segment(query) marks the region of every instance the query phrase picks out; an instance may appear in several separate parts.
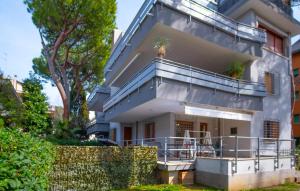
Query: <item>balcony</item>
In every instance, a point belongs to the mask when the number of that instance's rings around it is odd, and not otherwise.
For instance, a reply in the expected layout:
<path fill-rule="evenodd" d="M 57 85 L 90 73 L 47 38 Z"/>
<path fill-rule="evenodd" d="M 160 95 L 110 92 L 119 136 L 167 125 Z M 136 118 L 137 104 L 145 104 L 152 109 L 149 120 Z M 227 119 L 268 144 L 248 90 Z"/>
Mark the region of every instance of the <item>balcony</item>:
<path fill-rule="evenodd" d="M 286 14 L 290 16 L 293 16 L 293 11 L 290 5 L 289 4 L 284 2 L 284 0 L 263 0 L 261 1 L 267 4 L 269 4 L 271 3 L 275 5 L 282 11 Z M 224 3 L 220 4 L 218 10 L 222 13 L 226 12 L 228 10 L 237 4 L 240 4 L 245 3 L 245 0 L 225 0 Z"/>
<path fill-rule="evenodd" d="M 149 0 L 144 3 L 134 19 L 112 53 L 105 67 L 105 77 L 108 82 L 114 78 L 112 73 L 120 69 L 120 65 L 125 65 L 126 60 L 130 59 L 132 55 L 136 55 L 136 49 L 142 49 L 145 47 L 152 46 L 153 42 L 149 45 L 145 44 L 149 36 L 156 36 L 169 29 L 174 29 L 170 32 L 164 36 L 168 36 L 176 30 L 185 33 L 185 36 L 194 36 L 198 38 L 226 48 L 231 49 L 236 52 L 253 56 L 261 56 L 260 48 L 262 44 L 266 42 L 266 34 L 264 31 L 248 25 L 243 24 L 223 15 L 201 3 L 203 1 L 185 0 L 178 1 L 174 0 Z M 143 50 L 144 57 L 147 57 L 151 52 Z"/>
<path fill-rule="evenodd" d="M 249 110 L 262 110 L 262 99 L 266 94 L 264 84 L 235 79 L 215 73 L 190 66 L 168 60 L 156 58 L 145 68 L 134 76 L 115 93 L 105 101 L 103 108 L 106 114 L 105 119 L 109 120 L 123 112 L 130 112 L 131 109 L 142 106 L 145 103 L 151 103 L 151 101 L 156 101 L 156 103 L 150 104 L 148 106 L 155 108 L 162 107 L 157 112 L 180 112 L 178 108 L 173 109 L 162 104 L 169 102 L 172 107 L 177 104 L 181 108 L 180 104 L 185 103 L 196 105 L 208 105 L 227 108 Z M 139 111 L 136 115 L 141 114 Z M 161 100 L 166 100 L 162 102 Z"/>

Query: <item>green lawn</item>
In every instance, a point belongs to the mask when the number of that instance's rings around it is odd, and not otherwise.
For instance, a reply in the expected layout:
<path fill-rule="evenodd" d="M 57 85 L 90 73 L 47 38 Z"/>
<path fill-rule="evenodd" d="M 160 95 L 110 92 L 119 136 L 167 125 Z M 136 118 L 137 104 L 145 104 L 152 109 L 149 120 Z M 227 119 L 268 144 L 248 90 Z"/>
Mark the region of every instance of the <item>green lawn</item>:
<path fill-rule="evenodd" d="M 196 185 L 191 186 L 173 185 L 153 185 L 149 186 L 144 186 L 134 187 L 130 189 L 121 190 L 124 191 L 168 191 L 216 191 L 219 189 L 207 188 Z M 288 183 L 290 184 L 285 184 L 280 186 L 268 188 L 259 189 L 247 190 L 250 191 L 299 191 L 300 189 L 300 184 Z"/>

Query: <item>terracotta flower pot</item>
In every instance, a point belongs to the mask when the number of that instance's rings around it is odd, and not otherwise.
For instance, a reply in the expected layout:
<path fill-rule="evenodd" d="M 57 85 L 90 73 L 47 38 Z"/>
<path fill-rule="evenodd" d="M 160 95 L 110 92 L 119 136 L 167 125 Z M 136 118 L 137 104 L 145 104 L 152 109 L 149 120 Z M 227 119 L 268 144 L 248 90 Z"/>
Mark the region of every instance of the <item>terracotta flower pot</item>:
<path fill-rule="evenodd" d="M 165 57 L 166 53 L 166 47 L 164 46 L 160 46 L 162 47 L 159 47 L 157 55 L 160 59 L 161 58 Z"/>

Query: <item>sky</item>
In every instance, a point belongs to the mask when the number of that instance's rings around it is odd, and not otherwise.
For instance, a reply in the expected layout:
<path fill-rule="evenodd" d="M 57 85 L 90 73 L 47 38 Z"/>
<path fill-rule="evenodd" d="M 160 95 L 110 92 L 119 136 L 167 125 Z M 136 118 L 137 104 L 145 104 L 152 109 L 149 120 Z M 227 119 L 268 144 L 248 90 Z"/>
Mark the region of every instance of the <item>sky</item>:
<path fill-rule="evenodd" d="M 32 58 L 40 56 L 41 44 L 37 28 L 32 24 L 31 15 L 27 12 L 26 7 L 21 0 L 1 0 L 0 11 L 0 68 L 6 76 L 10 76 L 22 80 L 26 78 L 32 69 Z M 144 0 L 117 0 L 118 7 L 116 24 L 118 29 L 125 31 L 141 6 Z M 44 85 L 44 91 L 48 97 L 48 100 L 51 105 L 62 105 L 62 103 L 56 87 L 52 87 L 49 83 Z M 295 8 L 294 11 L 296 19 L 297 17 L 300 21 L 300 8 Z M 296 41 L 299 37 L 292 40 Z"/>

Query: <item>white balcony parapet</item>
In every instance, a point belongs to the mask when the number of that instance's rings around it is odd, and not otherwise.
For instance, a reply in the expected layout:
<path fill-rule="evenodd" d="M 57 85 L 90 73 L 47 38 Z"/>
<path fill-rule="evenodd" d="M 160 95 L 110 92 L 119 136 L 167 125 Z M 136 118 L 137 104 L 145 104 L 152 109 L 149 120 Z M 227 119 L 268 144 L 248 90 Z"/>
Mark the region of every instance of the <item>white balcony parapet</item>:
<path fill-rule="evenodd" d="M 160 59 L 156 58 L 147 66 L 142 70 L 128 80 L 129 81 L 125 84 L 116 92 L 107 99 L 104 104 L 104 112 L 110 108 L 124 98 L 136 90 L 148 81 L 155 77 L 159 77 L 192 84 L 195 85 L 222 91 L 232 93 L 238 95 L 247 95 L 251 96 L 262 97 L 266 96 L 266 93 L 264 84 L 242 80 L 233 79 L 227 76 L 196 68 L 186 65 L 168 60 L 164 59 Z"/>
<path fill-rule="evenodd" d="M 105 74 L 110 71 L 112 66 L 126 47 L 130 42 L 135 33 L 148 15 L 152 15 L 150 13 L 152 9 L 156 2 L 159 2 L 176 10 L 187 14 L 193 18 L 200 20 L 233 35 L 237 38 L 242 38 L 250 40 L 261 43 L 266 43 L 266 34 L 264 30 L 256 28 L 246 24 L 240 23 L 210 8 L 194 0 L 146 0 L 142 6 L 134 19 L 119 42 L 117 46 L 112 53 L 106 65 L 104 70 Z"/>

